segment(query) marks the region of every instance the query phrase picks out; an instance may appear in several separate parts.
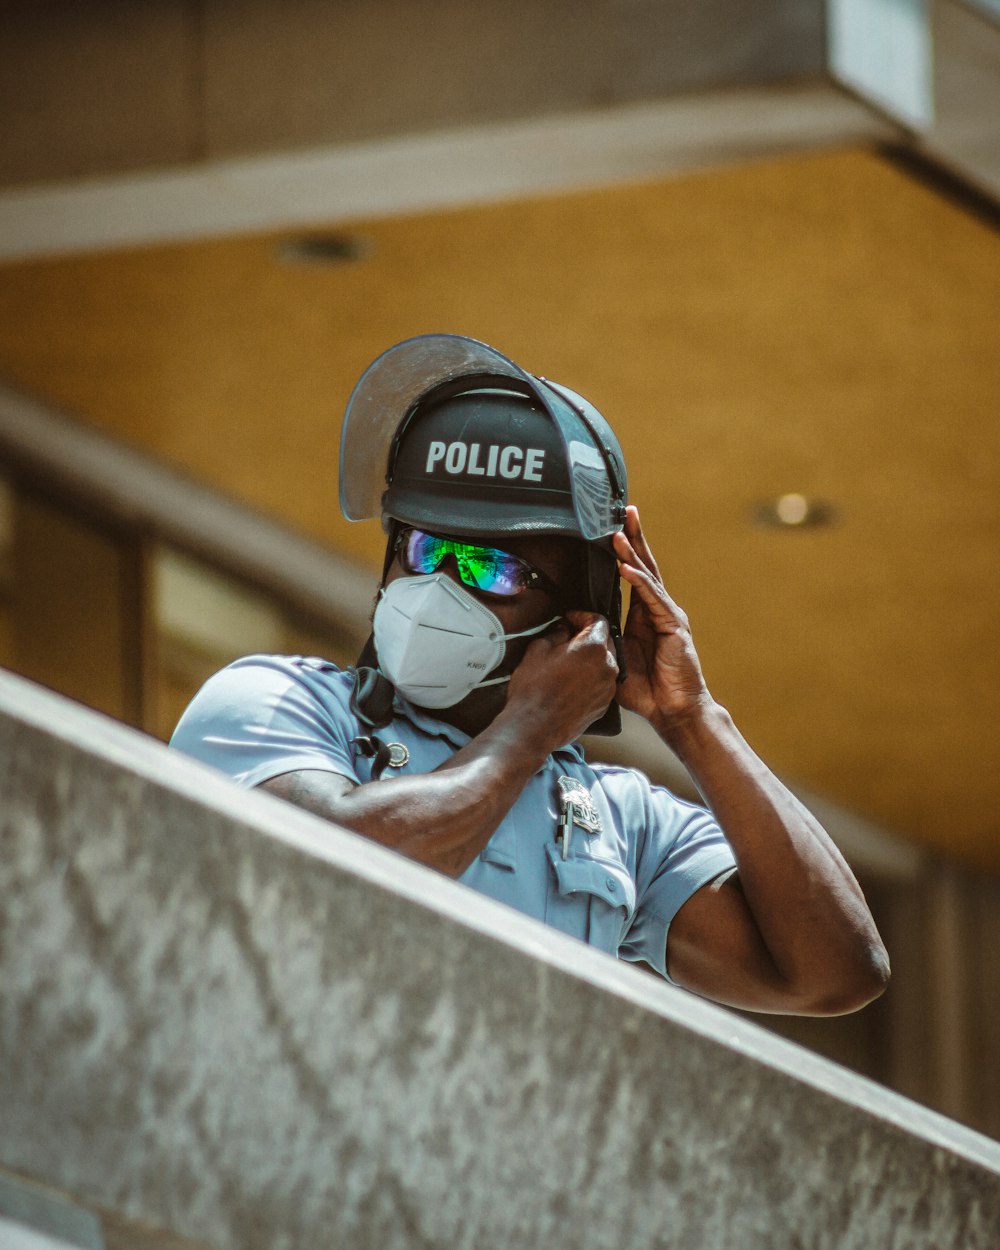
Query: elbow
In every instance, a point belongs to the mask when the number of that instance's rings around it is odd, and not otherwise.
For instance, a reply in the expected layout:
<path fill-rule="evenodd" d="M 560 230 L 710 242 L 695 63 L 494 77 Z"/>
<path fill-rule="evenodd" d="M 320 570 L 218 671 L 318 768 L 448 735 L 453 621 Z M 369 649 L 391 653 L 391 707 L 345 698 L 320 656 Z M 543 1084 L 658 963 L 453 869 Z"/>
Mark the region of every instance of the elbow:
<path fill-rule="evenodd" d="M 880 941 L 869 946 L 863 956 L 849 970 L 845 970 L 841 976 L 818 988 L 807 1004 L 803 1004 L 803 1013 L 819 1016 L 836 1016 L 849 1014 L 864 1008 L 883 994 L 889 985 L 891 970 L 888 955 Z"/>
<path fill-rule="evenodd" d="M 881 996 L 888 988 L 891 978 L 891 968 L 888 952 L 876 933 L 872 941 L 868 943 L 856 974 L 853 1003 L 846 1007 L 847 1012 L 858 1010 Z"/>

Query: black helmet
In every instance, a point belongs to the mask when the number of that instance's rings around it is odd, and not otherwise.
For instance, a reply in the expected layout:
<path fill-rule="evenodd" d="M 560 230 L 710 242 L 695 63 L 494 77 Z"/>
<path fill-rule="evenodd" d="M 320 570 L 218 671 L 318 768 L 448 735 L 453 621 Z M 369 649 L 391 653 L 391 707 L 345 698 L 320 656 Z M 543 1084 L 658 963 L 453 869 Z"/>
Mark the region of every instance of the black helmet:
<path fill-rule="evenodd" d="M 621 667 L 619 578 L 611 538 L 624 525 L 627 482 L 622 450 L 608 423 L 593 405 L 568 388 L 529 374 L 492 347 L 463 335 L 435 334 L 411 338 L 389 349 L 366 370 L 355 387 L 346 410 L 341 441 L 340 502 L 346 518 L 356 521 L 380 515 L 391 538 L 402 523 L 452 535 L 549 534 L 576 537 L 586 543 L 588 576 L 584 606 L 608 616 Z M 621 722 L 614 704 L 593 732 L 617 732 Z"/>

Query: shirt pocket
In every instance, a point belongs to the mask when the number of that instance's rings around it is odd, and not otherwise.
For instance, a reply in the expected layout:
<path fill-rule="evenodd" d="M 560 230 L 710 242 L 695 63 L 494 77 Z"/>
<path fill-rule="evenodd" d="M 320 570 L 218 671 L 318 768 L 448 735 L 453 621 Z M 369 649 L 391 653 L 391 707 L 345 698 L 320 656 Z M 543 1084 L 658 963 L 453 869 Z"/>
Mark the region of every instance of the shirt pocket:
<path fill-rule="evenodd" d="M 586 941 L 591 945 L 615 955 L 635 913 L 636 901 L 635 883 L 621 862 L 579 854 L 571 854 L 570 858 L 563 861 L 559 845 L 553 842 L 546 845 L 546 851 L 554 875 L 555 891 L 550 897 L 546 912 L 546 921 Z"/>

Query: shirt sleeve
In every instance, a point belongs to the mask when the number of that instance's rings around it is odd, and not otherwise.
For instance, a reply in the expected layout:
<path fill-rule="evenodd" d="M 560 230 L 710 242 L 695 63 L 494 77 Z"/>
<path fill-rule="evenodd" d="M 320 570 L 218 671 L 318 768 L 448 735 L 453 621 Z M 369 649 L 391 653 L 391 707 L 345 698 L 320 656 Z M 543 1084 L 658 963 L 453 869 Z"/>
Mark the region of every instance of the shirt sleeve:
<path fill-rule="evenodd" d="M 334 772 L 358 782 L 355 751 L 350 741 L 359 733 L 349 710 L 350 677 L 327 662 L 280 656 L 251 656 L 232 664 L 209 679 L 186 709 L 171 738 L 171 746 L 227 774 L 248 788 L 286 772 L 311 769 Z"/>
<path fill-rule="evenodd" d="M 735 859 L 726 838 L 712 814 L 704 808 L 685 802 L 663 788 L 650 785 L 641 777 L 644 815 L 636 864 L 637 905 L 634 918 L 618 952 L 623 959 L 646 962 L 668 980 L 666 953 L 670 925 L 683 904 L 700 888 L 735 867 Z"/>

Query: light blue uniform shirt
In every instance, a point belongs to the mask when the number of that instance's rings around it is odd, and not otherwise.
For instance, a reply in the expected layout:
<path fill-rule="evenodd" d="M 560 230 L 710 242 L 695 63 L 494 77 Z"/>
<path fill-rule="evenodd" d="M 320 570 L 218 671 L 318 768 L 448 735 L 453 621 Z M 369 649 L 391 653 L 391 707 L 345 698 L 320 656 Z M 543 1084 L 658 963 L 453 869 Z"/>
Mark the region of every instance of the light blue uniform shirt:
<path fill-rule="evenodd" d="M 557 749 L 529 781 L 491 839 L 458 880 L 468 886 L 627 961 L 644 961 L 665 976 L 666 941 L 672 917 L 695 891 L 735 865 L 732 853 L 714 818 L 702 808 L 683 801 L 633 769 L 587 763 L 578 744 Z M 353 676 L 320 659 L 259 655 L 241 659 L 213 676 L 196 696 L 176 727 L 170 745 L 225 772 L 247 788 L 284 773 L 305 769 L 332 771 L 360 784 L 370 781 L 372 763 L 353 741 L 365 732 L 348 709 Z M 392 722 L 377 734 L 385 742 L 405 745 L 410 756 L 401 769 L 386 768 L 382 780 L 390 785 L 395 775 L 430 773 L 469 740 L 468 735 L 397 697 Z M 586 787 L 601 824 L 597 832 L 574 829 L 569 857 L 564 860 L 555 836 L 560 813 L 558 777 L 565 773 Z"/>

